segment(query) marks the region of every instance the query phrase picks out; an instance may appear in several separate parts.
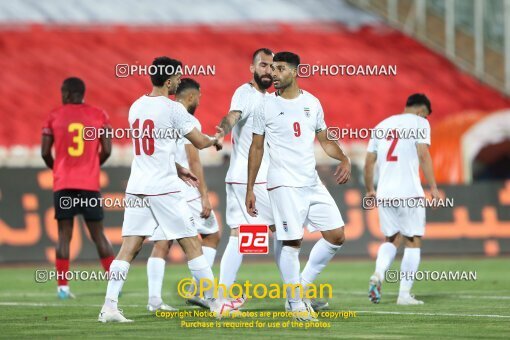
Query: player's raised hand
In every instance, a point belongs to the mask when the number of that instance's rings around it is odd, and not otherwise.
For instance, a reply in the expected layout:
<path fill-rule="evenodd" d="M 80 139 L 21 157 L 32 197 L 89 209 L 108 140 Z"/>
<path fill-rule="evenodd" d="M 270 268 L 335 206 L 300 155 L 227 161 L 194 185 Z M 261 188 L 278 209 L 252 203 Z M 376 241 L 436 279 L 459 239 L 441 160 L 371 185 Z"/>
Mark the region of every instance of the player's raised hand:
<path fill-rule="evenodd" d="M 217 151 L 219 151 L 222 149 L 224 138 L 224 131 L 220 126 L 216 126 L 216 131 L 215 137 L 216 137 L 218 141 L 215 145 Z"/>
<path fill-rule="evenodd" d="M 351 169 L 351 165 L 350 161 L 347 160 L 342 162 L 338 165 L 334 174 L 335 178 L 337 184 L 344 184 L 350 179 Z"/>
<path fill-rule="evenodd" d="M 208 218 L 209 218 L 212 209 L 211 206 L 209 199 L 207 195 L 205 195 L 201 197 L 202 210 L 200 214 L 200 217 L 205 219 Z"/>
<path fill-rule="evenodd" d="M 199 183 L 199 181 L 196 175 L 194 174 L 188 169 L 181 166 L 176 163 L 177 173 L 179 178 L 184 181 L 187 185 L 194 187 L 198 187 Z"/>
<path fill-rule="evenodd" d="M 246 194 L 246 203 L 245 201 L 247 211 L 250 216 L 255 217 L 257 216 L 258 212 L 255 205 L 256 199 L 256 198 L 253 191 L 249 190 Z"/>

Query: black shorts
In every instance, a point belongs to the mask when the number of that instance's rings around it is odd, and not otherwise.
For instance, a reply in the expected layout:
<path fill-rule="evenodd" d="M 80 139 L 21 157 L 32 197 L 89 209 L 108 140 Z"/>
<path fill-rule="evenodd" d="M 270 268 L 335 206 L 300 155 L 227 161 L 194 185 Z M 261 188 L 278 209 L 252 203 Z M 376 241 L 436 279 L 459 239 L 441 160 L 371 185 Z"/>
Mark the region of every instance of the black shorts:
<path fill-rule="evenodd" d="M 100 200 L 101 196 L 100 192 L 96 191 L 92 191 L 75 189 L 65 189 L 54 192 L 55 219 L 59 220 L 72 219 L 76 215 L 81 214 L 86 221 L 102 221 L 104 216 Z"/>

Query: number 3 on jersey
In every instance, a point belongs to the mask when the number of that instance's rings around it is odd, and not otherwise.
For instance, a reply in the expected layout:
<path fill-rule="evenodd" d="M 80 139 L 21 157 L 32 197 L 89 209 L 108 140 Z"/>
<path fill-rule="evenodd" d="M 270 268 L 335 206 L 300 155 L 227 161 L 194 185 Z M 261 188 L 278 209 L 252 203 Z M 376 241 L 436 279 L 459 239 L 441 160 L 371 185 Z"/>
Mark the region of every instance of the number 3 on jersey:
<path fill-rule="evenodd" d="M 152 133 L 154 129 L 154 121 L 150 119 L 143 121 L 142 128 L 140 131 L 140 124 L 139 119 L 136 119 L 131 126 L 131 130 L 139 130 L 136 135 L 142 135 L 142 138 L 133 138 L 135 150 L 135 155 L 141 155 L 141 150 L 147 155 L 152 155 L 155 149 L 154 144 L 154 140 L 152 137 Z M 141 147 L 139 146 L 141 142 Z"/>
<path fill-rule="evenodd" d="M 391 136 L 390 134 L 387 138 L 387 140 L 391 140 L 391 143 L 389 148 L 388 151 L 386 159 L 387 162 L 394 162 L 398 161 L 398 156 L 394 154 L 395 149 L 398 142 L 398 135 L 396 130 L 393 130 Z"/>
<path fill-rule="evenodd" d="M 68 128 L 68 132 L 73 133 L 72 140 L 73 145 L 68 147 L 68 154 L 72 157 L 79 157 L 83 154 L 84 150 L 84 142 L 83 135 L 84 125 L 81 123 L 76 122 L 74 123 L 69 124 Z"/>

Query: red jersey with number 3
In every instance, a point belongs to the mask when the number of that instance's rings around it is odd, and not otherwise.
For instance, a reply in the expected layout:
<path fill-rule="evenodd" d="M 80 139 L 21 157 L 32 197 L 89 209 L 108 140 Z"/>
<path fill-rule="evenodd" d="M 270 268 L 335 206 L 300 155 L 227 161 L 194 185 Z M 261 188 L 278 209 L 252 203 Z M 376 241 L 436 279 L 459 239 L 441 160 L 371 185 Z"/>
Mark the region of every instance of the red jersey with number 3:
<path fill-rule="evenodd" d="M 404 113 L 391 116 L 384 120 L 375 127 L 368 145 L 367 152 L 377 153 L 377 162 L 379 174 L 377 189 L 377 198 L 405 198 L 424 197 L 424 192 L 421 184 L 419 172 L 419 161 L 417 149 L 417 144 L 426 144 L 430 145 L 430 126 L 427 120 L 415 114 L 409 113 Z"/>
<path fill-rule="evenodd" d="M 105 128 L 110 128 L 109 116 L 101 109 L 85 104 L 66 104 L 51 112 L 43 128 L 43 134 L 53 136 L 54 140 L 55 156 L 53 171 L 54 180 L 53 187 L 54 191 L 65 189 L 74 189 L 95 191 L 99 191 L 99 187 L 100 164 L 99 158 L 100 142 L 98 138 L 91 140 L 83 140 L 83 134 L 84 128 L 92 128 L 96 129 Z"/>

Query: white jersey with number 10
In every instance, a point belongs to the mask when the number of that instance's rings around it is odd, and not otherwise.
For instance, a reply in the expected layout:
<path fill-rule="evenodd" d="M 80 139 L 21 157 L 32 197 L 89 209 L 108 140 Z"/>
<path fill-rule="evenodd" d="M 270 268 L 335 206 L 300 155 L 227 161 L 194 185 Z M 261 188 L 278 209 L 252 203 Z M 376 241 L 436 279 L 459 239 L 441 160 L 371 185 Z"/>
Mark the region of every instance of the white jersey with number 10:
<path fill-rule="evenodd" d="M 152 138 L 150 132 L 154 130 L 163 131 L 177 131 L 183 135 L 188 134 L 194 127 L 191 117 L 182 104 L 175 102 L 164 96 L 153 97 L 145 95 L 134 102 L 129 111 L 129 122 L 131 130 L 138 129 L 144 131 L 149 131 L 149 135 L 144 134 L 143 138 L 133 139 L 133 151 L 134 157 L 131 168 L 131 172 L 127 186 L 126 192 L 132 194 L 158 195 L 182 190 L 175 165 L 176 142 L 175 137 L 176 133 L 159 133 L 155 136 L 163 136 L 167 138 Z"/>

